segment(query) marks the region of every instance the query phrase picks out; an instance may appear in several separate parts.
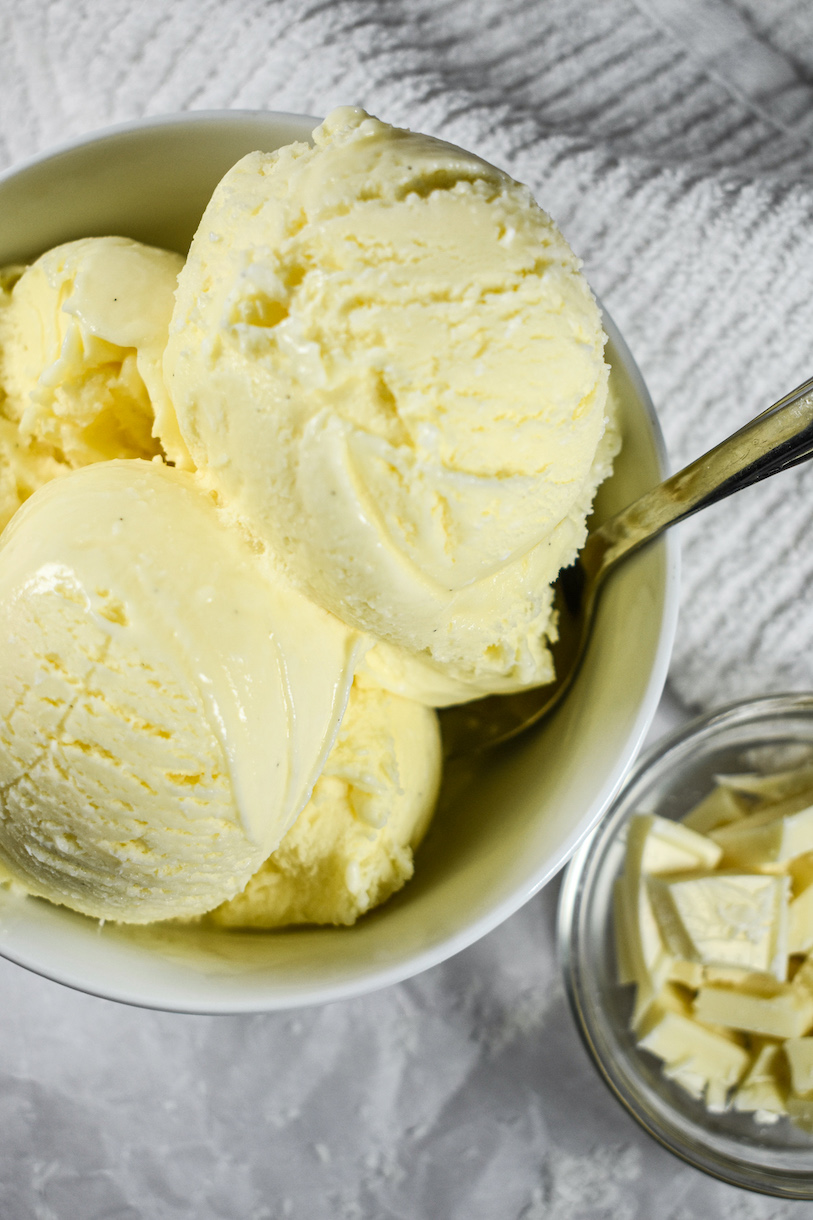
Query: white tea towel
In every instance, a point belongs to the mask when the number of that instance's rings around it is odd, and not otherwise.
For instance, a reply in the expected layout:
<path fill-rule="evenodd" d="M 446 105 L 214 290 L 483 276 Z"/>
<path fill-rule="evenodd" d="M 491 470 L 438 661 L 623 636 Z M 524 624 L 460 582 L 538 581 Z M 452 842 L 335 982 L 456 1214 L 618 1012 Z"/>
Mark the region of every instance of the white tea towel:
<path fill-rule="evenodd" d="M 356 101 L 383 117 L 469 146 L 528 182 L 585 259 L 587 274 L 630 342 L 656 400 L 674 465 L 687 462 L 813 371 L 813 9 L 807 0 L 365 0 L 0 0 L 0 165 L 7 165 L 78 133 L 146 114 L 189 108 L 264 107 L 322 115 L 334 105 Z M 567 1009 L 554 947 L 556 886 L 550 885 L 489 937 L 436 969 L 374 995 L 298 1013 L 208 1018 L 144 1012 L 80 995 L 0 961 L 0 1216 L 23 1220 L 508 1220 L 810 1220 L 811 1204 L 749 1196 L 680 1164 L 639 1130 L 604 1087 L 584 1054 Z M 813 684 L 813 615 L 806 592 L 813 579 L 813 469 L 801 467 L 700 516 L 684 529 L 684 587 L 673 679 L 686 701 L 711 705 L 740 694 Z"/>

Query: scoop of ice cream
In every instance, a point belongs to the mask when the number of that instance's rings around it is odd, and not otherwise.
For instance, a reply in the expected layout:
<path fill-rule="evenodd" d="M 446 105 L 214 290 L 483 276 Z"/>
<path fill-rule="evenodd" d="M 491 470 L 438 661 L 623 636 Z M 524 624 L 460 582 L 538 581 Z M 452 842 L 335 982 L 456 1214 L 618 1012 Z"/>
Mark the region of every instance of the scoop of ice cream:
<path fill-rule="evenodd" d="M 431 709 L 383 690 L 354 684 L 336 743 L 309 802 L 281 843 L 240 894 L 211 913 L 210 919 L 225 926 L 268 928 L 298 923 L 351 924 L 364 912 L 384 901 L 413 875 L 413 854 L 427 829 L 437 797 L 441 767 L 440 741 L 436 715 Z"/>
<path fill-rule="evenodd" d="M 335 111 L 307 143 L 247 156 L 229 171 L 212 196 L 182 272 L 165 359 L 166 382 L 193 460 L 283 560 L 294 581 L 323 607 L 462 684 L 462 696 L 535 684 L 552 676 L 545 635 L 552 629 L 550 583 L 583 542 L 585 515 L 610 459 L 598 450 L 605 428 L 607 373 L 600 313 L 569 246 L 526 188 L 471 154 L 431 138 L 392 128 L 356 109 Z"/>
<path fill-rule="evenodd" d="M 7 269 L 0 277 L 0 529 L 31 492 L 57 474 L 101 460 L 153 456 L 163 449 L 178 465 L 190 465 L 163 382 L 162 359 L 182 257 L 117 236 L 76 240 L 49 251 L 28 268 Z"/>
<path fill-rule="evenodd" d="M 352 678 L 354 634 L 277 578 L 237 528 L 225 526 L 211 497 L 197 489 L 193 477 L 155 462 L 115 461 L 88 466 L 37 491 L 15 516 L 0 543 L 0 862 L 31 892 L 97 917 L 135 922 L 199 914 L 237 893 L 274 848 L 308 799 L 338 729 Z"/>

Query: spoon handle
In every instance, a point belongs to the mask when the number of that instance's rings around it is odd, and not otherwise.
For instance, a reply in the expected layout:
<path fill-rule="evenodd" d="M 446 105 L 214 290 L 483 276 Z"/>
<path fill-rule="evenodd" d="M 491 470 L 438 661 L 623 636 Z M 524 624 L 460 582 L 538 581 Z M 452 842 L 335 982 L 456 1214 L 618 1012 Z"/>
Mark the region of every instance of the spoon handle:
<path fill-rule="evenodd" d="M 581 562 L 586 573 L 599 581 L 618 560 L 655 538 L 667 528 L 700 510 L 744 488 L 813 457 L 813 381 L 812 377 L 707 453 L 645 494 L 590 534 L 581 554 Z"/>

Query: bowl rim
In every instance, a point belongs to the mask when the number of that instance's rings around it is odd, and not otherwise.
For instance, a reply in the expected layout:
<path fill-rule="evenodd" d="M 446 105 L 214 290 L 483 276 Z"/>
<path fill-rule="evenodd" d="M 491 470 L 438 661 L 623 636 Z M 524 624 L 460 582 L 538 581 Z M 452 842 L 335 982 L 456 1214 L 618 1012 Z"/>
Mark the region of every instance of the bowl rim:
<path fill-rule="evenodd" d="M 611 777 L 594 804 L 589 822 L 577 825 L 534 876 L 531 883 L 514 891 L 475 921 L 427 949 L 403 961 L 355 979 L 325 985 L 305 984 L 295 997 L 258 995 L 256 999 L 192 1004 L 146 998 L 114 986 L 103 989 L 85 983 L 68 969 L 46 969 L 27 953 L 10 951 L 0 943 L 0 956 L 36 974 L 88 994 L 154 1010 L 204 1014 L 228 1014 L 280 1010 L 352 998 L 401 982 L 450 958 L 488 934 L 523 906 L 562 869 L 582 842 L 596 829 L 622 788 L 649 729 L 665 684 L 678 620 L 680 555 L 677 531 L 671 529 L 656 542 L 664 554 L 663 610 L 652 667 L 625 746 Z M 59 157 L 124 136 L 156 129 L 193 127 L 236 120 L 306 123 L 316 127 L 322 120 L 318 117 L 287 111 L 244 109 L 209 109 L 162 113 L 99 128 L 71 138 L 12 165 L 0 173 L 0 185 Z M 604 328 L 649 424 L 651 439 L 662 478 L 669 473 L 665 442 L 649 391 L 628 345 L 600 300 Z"/>
<path fill-rule="evenodd" d="M 0 172 L 0 183 L 38 166 L 43 163 L 108 139 L 137 133 L 153 127 L 162 128 L 191 126 L 236 118 L 246 120 L 271 118 L 281 121 L 304 122 L 312 124 L 312 130 L 323 121 L 319 117 L 297 112 L 243 108 L 227 109 L 206 109 L 170 112 L 163 112 L 91 129 L 50 146 L 39 152 L 13 162 Z"/>
<path fill-rule="evenodd" d="M 584 884 L 584 875 L 603 826 L 596 825 L 571 858 L 564 876 L 558 902 L 556 934 L 556 943 L 567 999 L 578 1034 L 599 1077 L 615 1098 L 650 1137 L 679 1160 L 724 1183 L 764 1195 L 802 1201 L 813 1199 L 813 1168 L 809 1173 L 781 1171 L 784 1182 L 774 1181 L 774 1171 L 749 1165 L 747 1161 L 710 1150 L 701 1145 L 695 1153 L 670 1138 L 647 1114 L 636 1098 L 624 1089 L 598 1049 L 585 1013 L 577 980 L 581 973 L 575 948 L 576 932 L 580 910 L 590 888 Z M 813 692 L 792 691 L 735 700 L 711 711 L 699 714 L 662 737 L 641 755 L 629 772 L 612 806 L 617 804 L 635 784 L 668 755 L 705 730 L 724 728 L 747 712 L 754 713 L 744 723 L 750 723 L 772 713 L 813 712 Z M 612 835 L 613 840 L 632 816 L 632 810 L 619 823 Z M 612 839 L 602 845 L 605 851 Z"/>

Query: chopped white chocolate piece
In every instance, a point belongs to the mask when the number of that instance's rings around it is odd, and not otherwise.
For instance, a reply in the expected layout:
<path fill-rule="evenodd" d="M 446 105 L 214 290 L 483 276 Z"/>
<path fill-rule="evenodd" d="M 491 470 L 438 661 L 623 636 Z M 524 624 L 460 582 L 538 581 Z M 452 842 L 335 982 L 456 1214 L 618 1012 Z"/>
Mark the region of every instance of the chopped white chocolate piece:
<path fill-rule="evenodd" d="M 805 953 L 813 947 L 813 853 L 805 853 L 789 863 L 788 870 L 791 878 L 793 898 L 789 906 L 788 952 L 792 954 Z"/>
<path fill-rule="evenodd" d="M 613 890 L 613 910 L 616 954 L 617 980 L 621 985 L 634 984 L 636 979 L 631 949 L 631 942 L 635 933 L 629 924 L 625 880 L 622 876 L 615 879 Z"/>
<path fill-rule="evenodd" d="M 669 982 L 677 983 L 694 991 L 703 983 L 705 975 L 703 966 L 699 962 L 680 959 L 675 959 L 670 965 L 667 976 Z"/>
<path fill-rule="evenodd" d="M 727 787 L 716 787 L 682 819 L 682 825 L 706 836 L 712 830 L 739 820 L 748 812 L 748 805 Z"/>
<path fill-rule="evenodd" d="M 804 853 L 813 851 L 813 806 L 807 803 L 807 795 L 791 797 L 780 803 L 760 810 L 739 821 L 712 831 L 710 836 L 723 850 L 723 864 L 754 868 L 767 864 L 782 864 Z"/>
<path fill-rule="evenodd" d="M 777 1116 L 786 1114 L 787 1080 L 787 1069 L 781 1043 L 766 1043 L 760 1050 L 732 1100 L 732 1107 L 737 1110 Z"/>
<path fill-rule="evenodd" d="M 706 1108 L 712 1113 L 722 1113 L 730 1107 L 730 1101 L 732 1085 L 727 1078 L 712 1077 L 708 1082 L 705 1099 Z"/>
<path fill-rule="evenodd" d="M 692 1017 L 692 1003 L 682 987 L 667 982 L 661 989 L 654 1002 L 654 1007 L 648 1015 L 646 1023 L 642 1028 L 644 1031 L 649 1029 L 660 1020 L 664 1013 L 673 1012 L 686 1017 Z"/>
<path fill-rule="evenodd" d="M 728 966 L 717 966 L 712 965 L 703 967 L 703 983 L 719 983 L 728 985 L 735 988 L 742 988 L 749 991 L 749 983 L 755 976 L 755 972 L 738 967 Z M 761 973 L 755 977 L 764 977 Z"/>
<path fill-rule="evenodd" d="M 791 1093 L 788 1097 L 786 1103 L 787 1113 L 795 1125 L 813 1134 L 813 1097 L 798 1097 Z"/>
<path fill-rule="evenodd" d="M 794 987 L 799 991 L 813 996 L 813 957 L 807 956 L 801 962 L 793 975 L 792 982 Z"/>
<path fill-rule="evenodd" d="M 787 918 L 788 878 L 749 874 L 716 872 L 669 878 L 649 878 L 648 882 L 653 909 L 667 947 L 677 957 L 711 966 L 732 966 L 749 971 L 766 971 L 782 982 L 786 978 L 788 943 Z"/>
<path fill-rule="evenodd" d="M 698 989 L 693 1012 L 699 1021 L 779 1039 L 799 1037 L 808 1031 L 813 1023 L 813 994 L 805 987 L 790 983 L 779 983 L 764 975 L 750 977 L 748 991 L 718 984 L 707 984 Z"/>
<path fill-rule="evenodd" d="M 797 1095 L 804 1095 L 813 1092 L 813 1037 L 789 1038 L 784 1044 L 784 1048 L 790 1071 L 792 1092 Z"/>
<path fill-rule="evenodd" d="M 626 890 L 627 914 L 626 925 L 631 931 L 628 947 L 630 964 L 636 985 L 636 999 L 632 1017 L 632 1026 L 636 1027 L 668 977 L 673 959 L 663 943 L 658 925 L 653 913 L 647 889 L 643 881 L 639 881 L 637 888 L 632 895 Z"/>
<path fill-rule="evenodd" d="M 723 853 L 719 846 L 709 838 L 682 825 L 652 814 L 640 814 L 631 819 L 628 833 L 625 872 L 634 872 L 640 876 L 691 870 L 715 868 Z"/>
<path fill-rule="evenodd" d="M 813 852 L 807 852 L 789 861 L 788 870 L 792 883 L 792 893 L 794 898 L 813 885 Z"/>
<path fill-rule="evenodd" d="M 709 839 L 668 820 L 652 815 L 636 815 L 631 819 L 628 831 L 624 873 L 614 892 L 614 903 L 616 910 L 616 942 L 619 977 L 636 983 L 636 997 L 631 1024 L 636 1027 L 668 977 L 673 963 L 673 956 L 666 947 L 653 912 L 645 880 L 646 875 L 688 867 L 711 867 L 720 858 L 721 849 Z"/>
<path fill-rule="evenodd" d="M 789 903 L 788 914 L 788 953 L 793 954 L 805 952 L 813 948 L 813 885 L 810 885 Z"/>
<path fill-rule="evenodd" d="M 614 892 L 614 903 L 616 910 L 616 942 L 619 977 L 636 983 L 636 998 L 632 1018 L 633 1028 L 637 1026 L 667 979 L 673 962 L 673 956 L 666 947 L 652 909 L 644 878 L 650 873 L 685 866 L 687 859 L 695 869 L 720 857 L 720 849 L 709 840 L 676 824 L 652 815 L 637 815 L 630 821 L 624 872 Z"/>
<path fill-rule="evenodd" d="M 813 764 L 769 774 L 747 773 L 736 775 L 721 774 L 714 777 L 723 790 L 739 793 L 759 798 L 764 802 L 774 803 L 787 797 L 805 792 L 809 793 L 813 803 Z"/>
<path fill-rule="evenodd" d="M 664 1004 L 661 996 L 652 1003 L 642 1024 L 639 1045 L 664 1061 L 664 1073 L 697 1098 L 702 1098 L 710 1088 L 716 1105 L 722 1105 L 728 1092 L 743 1076 L 749 1065 L 749 1055 L 734 1039 L 721 1032 L 709 1029 L 691 1017 Z"/>

